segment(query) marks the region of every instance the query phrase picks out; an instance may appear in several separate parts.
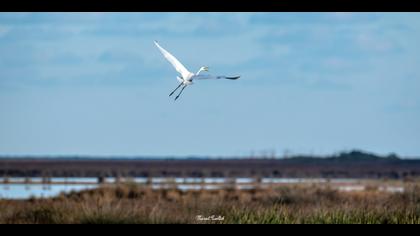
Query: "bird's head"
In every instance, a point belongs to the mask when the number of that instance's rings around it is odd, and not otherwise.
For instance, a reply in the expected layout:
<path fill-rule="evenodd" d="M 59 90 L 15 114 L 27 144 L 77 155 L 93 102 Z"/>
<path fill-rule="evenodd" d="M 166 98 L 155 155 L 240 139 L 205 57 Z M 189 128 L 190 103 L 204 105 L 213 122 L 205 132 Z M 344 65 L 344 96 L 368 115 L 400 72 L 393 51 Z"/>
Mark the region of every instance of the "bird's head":
<path fill-rule="evenodd" d="M 201 67 L 196 74 L 197 75 L 201 74 L 200 73 L 200 72 L 205 71 L 209 71 L 209 68 L 205 66 L 203 67 Z"/>

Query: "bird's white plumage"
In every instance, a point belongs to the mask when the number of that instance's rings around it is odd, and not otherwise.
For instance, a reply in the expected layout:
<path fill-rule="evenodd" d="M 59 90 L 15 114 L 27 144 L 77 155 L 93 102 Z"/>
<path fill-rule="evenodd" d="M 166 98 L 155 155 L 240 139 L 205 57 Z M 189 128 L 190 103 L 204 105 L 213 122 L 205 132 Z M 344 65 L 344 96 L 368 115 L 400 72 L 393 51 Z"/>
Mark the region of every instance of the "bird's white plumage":
<path fill-rule="evenodd" d="M 176 91 L 182 87 L 180 93 L 176 96 L 175 100 L 177 100 L 182 93 L 186 87 L 193 84 L 193 80 L 217 79 L 225 79 L 234 80 L 239 79 L 239 76 L 232 77 L 224 76 L 217 76 L 205 75 L 199 74 L 203 71 L 208 71 L 208 67 L 201 67 L 196 74 L 193 73 L 187 70 L 174 56 L 159 45 L 157 41 L 153 41 L 163 55 L 173 66 L 181 75 L 182 77 L 177 76 L 177 79 L 180 83 L 177 87 L 173 92 L 171 92 L 169 96 L 172 96 L 174 93 Z"/>
<path fill-rule="evenodd" d="M 182 76 L 184 78 L 190 77 L 192 73 L 186 69 L 184 65 L 178 61 L 179 60 L 170 53 L 159 45 L 157 41 L 154 41 L 155 44 L 163 55 L 173 66 Z"/>

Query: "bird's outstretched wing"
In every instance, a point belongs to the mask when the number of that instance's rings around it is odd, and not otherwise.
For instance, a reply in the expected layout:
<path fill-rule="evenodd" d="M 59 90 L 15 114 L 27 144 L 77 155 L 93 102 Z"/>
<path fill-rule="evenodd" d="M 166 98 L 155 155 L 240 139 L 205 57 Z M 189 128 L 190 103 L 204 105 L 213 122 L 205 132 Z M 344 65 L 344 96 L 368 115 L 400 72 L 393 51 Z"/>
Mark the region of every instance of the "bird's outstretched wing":
<path fill-rule="evenodd" d="M 240 76 L 229 77 L 227 76 L 220 76 L 204 75 L 198 75 L 193 77 L 193 80 L 198 80 L 215 79 L 223 79 L 236 80 L 240 78 Z"/>
<path fill-rule="evenodd" d="M 187 78 L 188 76 L 191 72 L 186 69 L 175 57 L 159 45 L 157 41 L 154 41 L 155 44 L 163 55 L 173 66 L 182 76 L 183 78 Z"/>

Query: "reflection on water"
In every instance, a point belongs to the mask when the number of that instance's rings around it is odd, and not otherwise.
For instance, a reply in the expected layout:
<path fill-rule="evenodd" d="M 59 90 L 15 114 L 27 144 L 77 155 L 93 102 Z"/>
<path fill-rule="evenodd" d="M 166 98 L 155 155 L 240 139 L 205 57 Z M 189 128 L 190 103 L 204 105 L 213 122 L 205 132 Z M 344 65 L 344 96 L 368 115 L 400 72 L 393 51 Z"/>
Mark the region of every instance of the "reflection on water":
<path fill-rule="evenodd" d="M 405 191 L 404 187 L 398 186 L 380 186 L 378 190 L 380 191 L 384 191 L 394 193 L 403 193 Z"/>
<path fill-rule="evenodd" d="M 361 185 L 352 185 L 348 186 L 338 186 L 338 190 L 341 191 L 348 192 L 359 191 L 363 191 L 367 188 L 365 186 Z"/>
<path fill-rule="evenodd" d="M 119 182 L 133 182 L 139 184 L 148 184 L 153 189 L 172 188 L 176 188 L 183 191 L 192 190 L 213 190 L 233 187 L 239 189 L 253 189 L 258 185 L 259 187 L 280 185 L 285 184 L 323 184 L 327 183 L 332 185 L 339 191 L 347 192 L 358 191 L 364 191 L 368 188 L 357 179 L 334 179 L 312 178 L 263 178 L 258 180 L 251 178 L 126 178 L 104 178 L 105 184 L 111 184 Z M 0 199 L 27 199 L 32 197 L 39 198 L 45 198 L 57 196 L 61 193 L 68 193 L 74 191 L 78 191 L 95 188 L 99 187 L 98 178 L 50 178 L 47 182 L 41 178 L 0 178 Z M 378 186 L 377 190 L 386 192 L 397 193 L 404 192 L 404 187 L 400 186 L 386 186 Z"/>
<path fill-rule="evenodd" d="M 32 197 L 39 198 L 45 198 L 57 196 L 61 193 L 68 193 L 72 191 L 80 191 L 82 190 L 96 188 L 98 185 L 84 185 L 74 184 L 70 185 L 60 184 L 0 184 L 0 198 L 5 199 L 27 199 Z"/>

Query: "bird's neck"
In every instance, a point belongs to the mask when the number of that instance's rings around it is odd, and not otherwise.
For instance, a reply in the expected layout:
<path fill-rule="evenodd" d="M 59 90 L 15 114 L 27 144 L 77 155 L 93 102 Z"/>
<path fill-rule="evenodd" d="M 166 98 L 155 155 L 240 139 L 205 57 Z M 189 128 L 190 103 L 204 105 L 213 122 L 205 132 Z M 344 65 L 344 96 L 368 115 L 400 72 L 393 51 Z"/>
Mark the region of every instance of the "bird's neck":
<path fill-rule="evenodd" d="M 201 72 L 202 71 L 204 70 L 201 68 L 200 68 L 196 74 L 197 75 L 199 75 Z"/>

